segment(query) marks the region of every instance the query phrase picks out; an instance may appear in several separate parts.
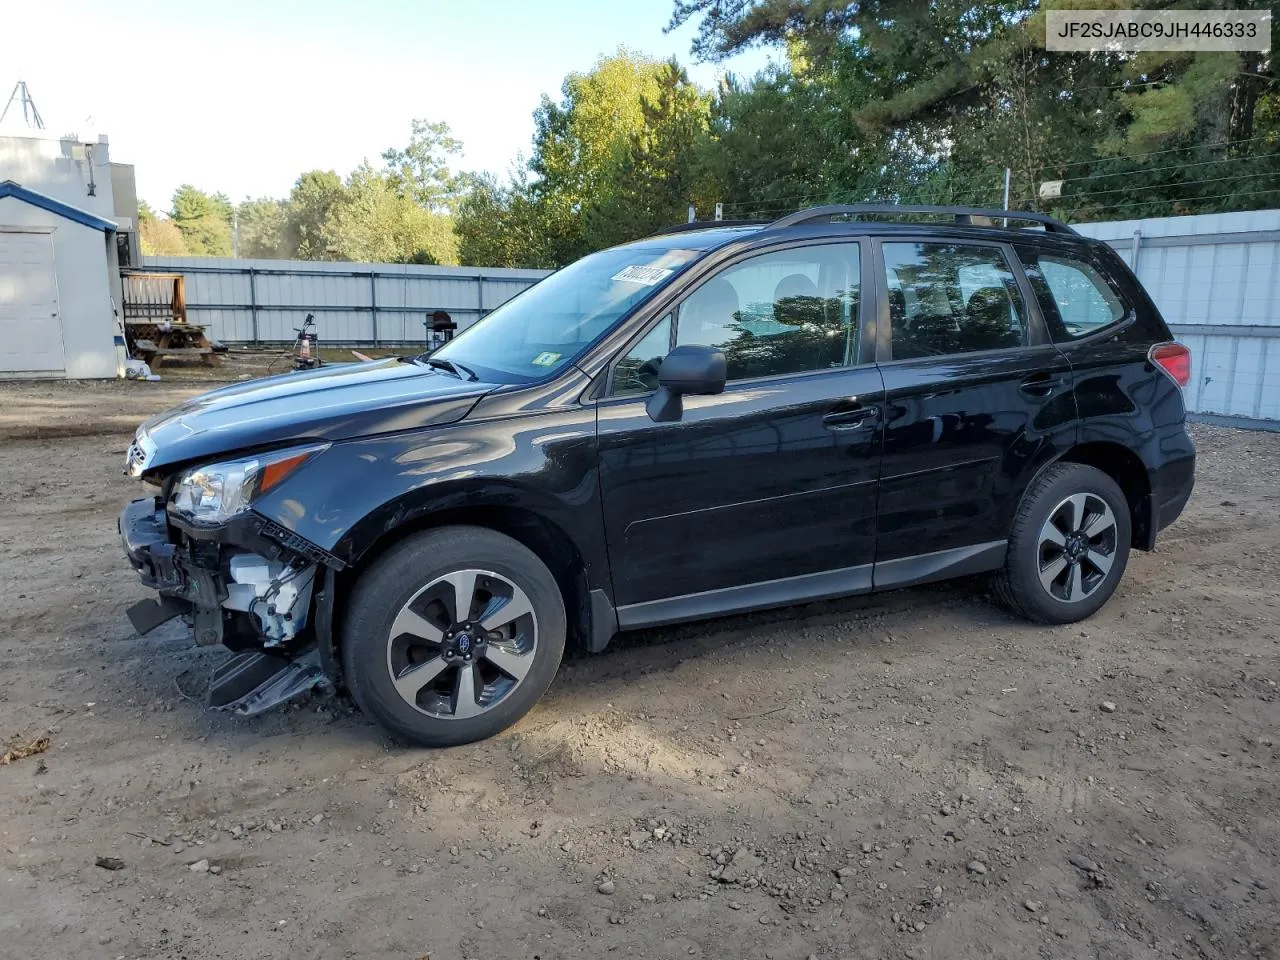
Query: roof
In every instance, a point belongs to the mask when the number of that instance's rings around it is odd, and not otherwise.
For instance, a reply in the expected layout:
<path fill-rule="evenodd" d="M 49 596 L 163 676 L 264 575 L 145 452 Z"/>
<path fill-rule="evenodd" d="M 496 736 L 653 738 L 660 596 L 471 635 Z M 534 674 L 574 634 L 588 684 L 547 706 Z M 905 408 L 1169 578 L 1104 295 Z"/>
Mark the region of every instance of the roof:
<path fill-rule="evenodd" d="M 115 231 L 119 228 L 115 222 L 23 187 L 11 179 L 0 182 L 0 199 L 12 197 L 92 229 L 107 231 Z"/>
<path fill-rule="evenodd" d="M 699 250 L 709 250 L 735 239 L 741 238 L 760 231 L 763 227 L 759 224 L 718 226 L 713 223 L 703 228 L 685 228 L 677 231 L 661 233 L 639 239 L 623 245 L 641 249 L 665 250 L 672 249 Z"/>

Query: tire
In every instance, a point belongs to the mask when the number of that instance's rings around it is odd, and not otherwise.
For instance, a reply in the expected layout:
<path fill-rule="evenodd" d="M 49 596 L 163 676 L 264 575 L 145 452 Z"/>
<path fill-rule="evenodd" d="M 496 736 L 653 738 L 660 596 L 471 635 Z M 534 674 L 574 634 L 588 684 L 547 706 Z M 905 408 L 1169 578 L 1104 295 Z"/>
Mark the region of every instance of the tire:
<path fill-rule="evenodd" d="M 537 701 L 551 684 L 565 650 L 566 617 L 563 598 L 553 574 L 532 551 L 509 537 L 483 527 L 451 526 L 416 534 L 391 548 L 363 573 L 353 589 L 343 626 L 341 655 L 347 684 L 358 707 L 400 738 L 435 748 L 459 745 L 490 737 L 519 720 Z M 469 593 L 472 600 L 459 604 L 457 597 Z"/>
<path fill-rule="evenodd" d="M 1045 470 L 1025 492 L 1012 526 L 1004 568 L 993 577 L 994 594 L 1011 611 L 1033 621 L 1048 624 L 1067 624 L 1087 618 L 1103 606 L 1114 592 L 1126 568 L 1131 542 L 1131 518 L 1128 502 L 1116 482 L 1098 469 L 1082 464 L 1058 463 Z"/>

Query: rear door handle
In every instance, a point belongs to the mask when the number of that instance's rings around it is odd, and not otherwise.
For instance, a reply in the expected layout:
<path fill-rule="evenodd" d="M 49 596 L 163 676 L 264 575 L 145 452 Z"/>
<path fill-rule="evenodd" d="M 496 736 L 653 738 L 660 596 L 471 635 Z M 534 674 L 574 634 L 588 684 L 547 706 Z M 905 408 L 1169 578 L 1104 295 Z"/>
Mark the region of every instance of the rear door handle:
<path fill-rule="evenodd" d="M 823 425 L 834 430 L 850 429 L 871 424 L 878 417 L 879 411 L 877 407 L 860 404 L 843 404 L 834 408 L 823 417 Z"/>
<path fill-rule="evenodd" d="M 1061 376 L 1046 374 L 1037 374 L 1023 380 L 1020 384 L 1019 389 L 1024 395 L 1041 398 L 1048 397 L 1065 382 Z"/>

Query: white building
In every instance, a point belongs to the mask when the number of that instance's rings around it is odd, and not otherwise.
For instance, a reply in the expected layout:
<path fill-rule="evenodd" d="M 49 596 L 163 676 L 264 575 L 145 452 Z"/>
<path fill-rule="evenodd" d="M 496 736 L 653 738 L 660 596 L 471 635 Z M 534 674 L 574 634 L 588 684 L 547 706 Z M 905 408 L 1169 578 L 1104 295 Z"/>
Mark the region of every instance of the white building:
<path fill-rule="evenodd" d="M 110 163 L 107 137 L 89 143 L 30 130 L 30 135 L 0 135 L 0 379 L 37 378 L 106 378 L 120 376 L 124 352 L 121 300 L 120 258 L 129 259 L 136 248 L 135 215 L 120 217 L 114 190 L 122 192 L 125 209 L 134 204 L 131 167 Z"/>

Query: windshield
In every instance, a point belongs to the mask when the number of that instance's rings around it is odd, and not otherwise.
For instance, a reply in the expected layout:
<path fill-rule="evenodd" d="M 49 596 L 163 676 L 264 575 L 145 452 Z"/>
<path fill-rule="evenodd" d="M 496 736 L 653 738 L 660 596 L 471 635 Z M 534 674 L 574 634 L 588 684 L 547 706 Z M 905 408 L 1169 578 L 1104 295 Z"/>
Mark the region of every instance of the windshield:
<path fill-rule="evenodd" d="M 473 369 L 481 380 L 500 383 L 521 383 L 542 379 L 568 365 L 632 308 L 663 287 L 676 272 L 703 254 L 702 250 L 624 247 L 592 254 L 543 279 L 472 326 L 430 356 Z"/>

